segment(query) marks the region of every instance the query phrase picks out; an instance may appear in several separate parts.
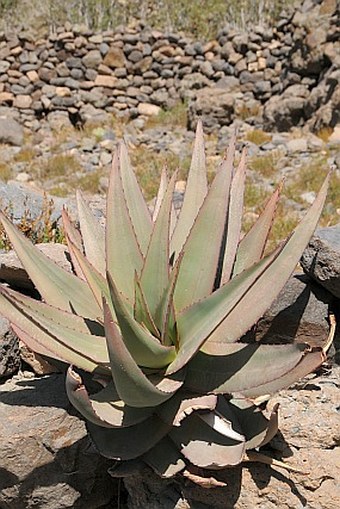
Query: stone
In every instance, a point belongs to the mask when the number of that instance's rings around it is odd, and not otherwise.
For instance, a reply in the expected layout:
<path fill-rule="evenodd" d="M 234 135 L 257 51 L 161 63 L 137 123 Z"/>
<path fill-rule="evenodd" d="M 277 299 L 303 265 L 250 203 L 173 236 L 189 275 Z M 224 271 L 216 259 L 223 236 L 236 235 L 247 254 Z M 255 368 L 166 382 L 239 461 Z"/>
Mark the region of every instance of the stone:
<path fill-rule="evenodd" d="M 65 111 L 53 111 L 48 114 L 47 118 L 50 128 L 54 130 L 58 130 L 64 128 L 64 127 L 69 128 L 72 126 L 68 113 Z"/>
<path fill-rule="evenodd" d="M 102 87 L 113 88 L 115 87 L 117 83 L 117 79 L 115 76 L 99 75 L 98 75 L 95 80 L 94 82 L 95 86 Z"/>
<path fill-rule="evenodd" d="M 297 138 L 287 141 L 286 146 L 288 150 L 289 153 L 300 152 L 307 152 L 308 148 L 308 142 L 306 138 Z"/>
<path fill-rule="evenodd" d="M 267 80 L 261 80 L 254 83 L 254 95 L 257 96 L 262 96 L 271 92 L 271 82 Z"/>
<path fill-rule="evenodd" d="M 12 104 L 14 99 L 14 94 L 10 92 L 0 92 L 0 104 L 5 103 L 5 104 L 8 103 Z"/>
<path fill-rule="evenodd" d="M 107 66 L 111 68 L 123 68 L 125 64 L 125 57 L 124 53 L 122 49 L 117 47 L 110 47 L 110 48 L 106 54 L 103 63 Z"/>
<path fill-rule="evenodd" d="M 199 116 L 200 118 L 201 116 L 206 132 L 211 132 L 212 130 L 220 125 L 228 125 L 232 122 L 234 115 L 234 110 L 235 100 L 232 93 L 224 89 L 215 87 L 213 88 L 208 87 L 198 90 L 193 100 L 189 102 L 188 117 L 188 122 L 191 129 L 193 130 Z"/>
<path fill-rule="evenodd" d="M 0 143 L 5 143 L 16 146 L 22 146 L 23 142 L 23 129 L 21 125 L 17 121 L 13 119 L 0 116 Z"/>
<path fill-rule="evenodd" d="M 12 250 L 8 252 L 0 254 L 0 280 L 9 284 L 14 287 L 27 290 L 33 290 L 34 287 L 25 269 L 24 269 L 15 252 Z M 46 243 L 44 244 L 36 244 L 36 247 L 60 266 L 69 272 L 72 272 L 72 266 L 69 260 L 66 246 L 64 244 L 50 243 Z"/>
<path fill-rule="evenodd" d="M 318 228 L 303 254 L 301 260 L 301 264 L 305 273 L 316 281 L 336 297 L 340 299 L 340 223 L 334 226 L 323 228 Z"/>
<path fill-rule="evenodd" d="M 277 95 L 273 95 L 264 105 L 263 118 L 264 128 L 269 131 L 276 131 L 284 132 L 289 131 L 291 127 L 300 125 L 304 122 L 305 108 L 305 99 L 301 97 L 285 97 Z"/>
<path fill-rule="evenodd" d="M 102 61 L 102 56 L 99 50 L 90 50 L 82 59 L 83 64 L 88 68 L 95 69 L 97 68 Z"/>
<path fill-rule="evenodd" d="M 40 375 L 45 375 L 58 372 L 59 371 L 58 367 L 53 365 L 53 360 L 50 362 L 43 356 L 36 353 L 31 350 L 21 341 L 19 341 L 20 359 L 28 365 L 32 369 L 35 374 Z"/>
<path fill-rule="evenodd" d="M 93 450 L 87 434 L 85 424 L 71 407 L 65 392 L 64 383 L 64 375 L 56 374 L 40 378 L 22 376 L 8 381 L 0 386 L 0 506 L 9 509 L 35 508 L 44 509 L 98 509 L 113 500 L 117 495 L 117 485 L 108 477 L 107 470 L 110 463 Z"/>
<path fill-rule="evenodd" d="M 323 346 L 327 341 L 329 330 L 328 320 L 329 312 L 332 308 L 334 301 L 333 297 L 326 291 L 305 275 L 301 274 L 295 274 L 288 281 L 271 306 L 257 324 L 255 335 L 256 339 L 266 343 L 271 342 L 289 343 L 294 342 L 308 343 L 312 346 Z"/>
<path fill-rule="evenodd" d="M 105 75 L 112 75 L 112 69 L 105 65 L 104 64 L 100 64 L 97 69 L 98 70 L 98 74 Z"/>
<path fill-rule="evenodd" d="M 15 180 L 19 182 L 25 183 L 31 180 L 31 175 L 26 172 L 21 172 L 17 174 Z"/>
<path fill-rule="evenodd" d="M 16 107 L 20 109 L 25 109 L 30 108 L 30 107 L 32 103 L 32 99 L 30 96 L 26 95 L 17 95 L 15 98 L 13 105 L 15 107 Z"/>
<path fill-rule="evenodd" d="M 0 63 L 0 74 L 3 74 L 7 72 L 10 67 L 10 63 L 9 62 L 5 60 L 1 60 Z"/>
<path fill-rule="evenodd" d="M 33 83 L 34 83 L 39 80 L 39 76 L 37 72 L 34 70 L 30 71 L 28 71 L 27 74 L 28 79 Z"/>
<path fill-rule="evenodd" d="M 70 71 L 67 65 L 66 66 L 66 62 L 63 62 L 56 66 L 56 69 L 58 76 L 62 77 L 66 77 L 70 75 Z"/>
<path fill-rule="evenodd" d="M 18 339 L 11 329 L 10 324 L 7 319 L 0 317 L 0 378 L 11 376 L 17 372 L 20 366 L 19 343 Z"/>
<path fill-rule="evenodd" d="M 59 97 L 67 97 L 71 96 L 71 89 L 66 86 L 57 86 L 55 90 L 56 95 Z"/>
<path fill-rule="evenodd" d="M 159 106 L 153 104 L 147 103 L 139 103 L 137 107 L 138 113 L 138 114 L 148 116 L 156 116 L 160 113 L 161 109 Z"/>
<path fill-rule="evenodd" d="M 137 50 L 133 50 L 129 55 L 128 58 L 131 62 L 136 63 L 142 60 L 143 58 L 143 54 L 141 51 Z"/>
<path fill-rule="evenodd" d="M 340 142 L 340 125 L 336 125 L 334 128 L 334 129 L 328 140 L 328 142 L 332 143 L 336 143 L 339 144 Z"/>

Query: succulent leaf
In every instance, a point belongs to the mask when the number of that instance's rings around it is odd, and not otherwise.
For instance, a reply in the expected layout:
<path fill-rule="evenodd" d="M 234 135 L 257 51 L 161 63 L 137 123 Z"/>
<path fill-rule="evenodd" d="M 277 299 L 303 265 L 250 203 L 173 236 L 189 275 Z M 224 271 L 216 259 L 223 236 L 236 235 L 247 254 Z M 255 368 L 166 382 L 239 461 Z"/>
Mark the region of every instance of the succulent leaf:
<path fill-rule="evenodd" d="M 284 381 L 291 371 L 297 368 L 304 358 L 310 358 L 308 346 L 299 344 L 275 345 L 248 344 L 236 343 L 236 344 L 223 344 L 224 356 L 220 353 L 215 355 L 200 351 L 188 364 L 185 385 L 189 390 L 196 391 L 233 394 L 241 394 L 246 397 L 254 397 L 273 392 L 273 390 L 263 392 L 262 387 L 269 387 L 282 381 L 282 388 L 286 387 Z"/>
<path fill-rule="evenodd" d="M 303 252 L 317 225 L 326 198 L 329 180 L 329 174 L 325 180 L 314 202 L 279 253 L 265 271 L 249 289 L 249 290 L 235 307 L 221 323 L 211 335 L 205 344 L 204 348 L 207 353 L 209 347 L 209 343 L 224 341 L 232 342 L 237 340 L 243 336 L 259 319 L 271 305 L 294 270 L 301 257 Z M 242 310 L 248 310 L 243 314 Z M 242 320 L 239 319 L 242 313 Z"/>
<path fill-rule="evenodd" d="M 146 420 L 131 427 L 119 428 L 105 428 L 94 424 L 90 422 L 87 423 L 87 427 L 94 441 L 99 452 L 105 457 L 117 460 L 129 460 L 139 458 L 153 447 L 164 437 L 169 433 L 169 425 L 165 423 L 155 416 L 151 416 Z"/>
<path fill-rule="evenodd" d="M 112 305 L 114 307 L 121 333 L 125 344 L 135 361 L 141 366 L 149 368 L 162 368 L 167 365 L 174 359 L 175 355 L 174 347 L 163 346 L 145 327 L 136 321 L 131 312 L 128 304 L 122 295 L 120 295 L 112 278 L 108 274 L 108 281 Z"/>
<path fill-rule="evenodd" d="M 80 267 L 72 252 L 70 248 L 70 242 L 77 246 L 80 251 L 83 251 L 83 246 L 82 239 L 81 235 L 79 231 L 71 220 L 67 211 L 64 207 L 62 213 L 62 217 L 63 227 L 66 239 L 73 268 L 76 275 L 81 279 L 85 279 Z"/>
<path fill-rule="evenodd" d="M 174 443 L 169 437 L 165 437 L 157 443 L 153 448 L 143 455 L 143 459 L 157 474 L 163 478 L 167 478 L 172 477 L 180 472 L 185 468 L 186 464 L 183 457 Z"/>
<path fill-rule="evenodd" d="M 260 385 L 246 389 L 242 392 L 245 397 L 252 398 L 257 398 L 264 395 L 268 395 L 290 386 L 295 382 L 320 367 L 322 363 L 326 360 L 326 356 L 322 349 L 314 351 L 306 352 L 299 363 L 286 373 L 272 381 L 266 382 Z"/>
<path fill-rule="evenodd" d="M 128 210 L 137 239 L 139 245 L 143 255 L 145 255 L 151 234 L 152 228 L 152 222 L 149 210 L 145 201 L 141 190 L 131 166 L 125 143 L 121 142 L 119 146 L 120 173 L 124 195 Z"/>
<path fill-rule="evenodd" d="M 268 201 L 262 213 L 249 231 L 241 240 L 238 247 L 233 273 L 233 277 L 260 260 L 263 255 L 268 237 L 271 229 L 278 201 L 282 188 L 283 183 L 282 181 Z"/>
<path fill-rule="evenodd" d="M 246 150 L 244 149 L 242 153 L 240 162 L 231 183 L 229 203 L 225 234 L 225 248 L 224 257 L 222 265 L 222 274 L 221 281 L 222 285 L 229 281 L 232 272 L 240 238 L 242 222 L 243 206 L 245 182 L 246 168 Z"/>
<path fill-rule="evenodd" d="M 135 272 L 139 275 L 143 265 L 143 259 L 132 222 L 129 213 L 123 190 L 120 166 L 121 166 L 120 153 L 116 152 L 112 165 L 112 169 L 108 193 L 107 206 L 106 249 L 106 261 L 107 271 L 115 281 L 120 292 L 132 301 L 134 297 L 134 286 Z"/>
<path fill-rule="evenodd" d="M 137 322 L 146 327 L 149 332 L 154 336 L 159 339 L 160 335 L 159 331 L 156 326 L 154 319 L 151 313 L 139 279 L 136 273 L 135 286 L 135 292 L 134 313 L 134 317 Z"/>
<path fill-rule="evenodd" d="M 159 405 L 171 397 L 182 385 L 184 376 L 175 378 L 165 378 L 161 375 L 156 375 L 148 378 L 138 366 L 123 341 L 119 329 L 112 319 L 108 305 L 104 302 L 104 321 L 108 351 L 110 359 L 112 375 L 117 391 L 120 397 L 126 404 L 139 408 Z"/>
<path fill-rule="evenodd" d="M 174 232 L 171 242 L 171 254 L 175 252 L 175 257 L 177 258 L 196 219 L 198 212 L 202 205 L 207 192 L 206 162 L 202 122 L 199 120 L 197 124 L 196 134 L 191 164 L 189 171 L 183 203 Z"/>
<path fill-rule="evenodd" d="M 234 439 L 229 437 L 233 429 L 233 423 L 222 417 L 218 417 L 218 425 L 215 419 L 209 424 L 204 420 L 196 412 L 185 418 L 180 428 L 173 427 L 170 433 L 170 437 L 175 443 L 184 457 L 194 465 L 202 468 L 213 469 L 219 469 L 238 464 L 242 461 L 245 450 L 245 439 Z M 218 427 L 218 432 L 214 427 Z"/>
<path fill-rule="evenodd" d="M 108 286 L 106 280 L 98 270 L 93 266 L 91 264 L 89 260 L 75 244 L 69 239 L 69 248 L 70 252 L 80 268 L 81 271 L 90 288 L 97 303 L 102 309 L 102 295 L 104 294 L 109 301 L 109 291 Z M 112 312 L 114 313 L 113 307 Z"/>
<path fill-rule="evenodd" d="M 55 323 L 55 324 L 62 323 L 64 327 L 70 328 L 79 332 L 84 333 L 101 336 L 105 334 L 103 325 L 96 321 L 90 320 L 63 310 L 41 301 L 15 291 L 8 287 L 0 286 L 0 294 L 7 296 L 8 299 L 16 305 L 19 310 L 22 309 L 23 311 L 26 309 L 34 311 L 37 318 L 40 316 Z"/>
<path fill-rule="evenodd" d="M 185 418 L 193 412 L 199 410 L 215 410 L 217 403 L 217 395 L 213 394 L 205 394 L 199 395 L 184 391 L 179 391 L 169 400 L 165 404 L 158 407 L 157 414 L 161 419 L 173 426 L 180 426 L 183 419 Z"/>
<path fill-rule="evenodd" d="M 64 310 L 72 311 L 79 315 L 89 318 L 95 319 L 102 314 L 100 309 L 93 297 L 92 293 L 85 282 L 74 275 L 63 269 L 39 250 L 35 248 L 29 240 L 10 222 L 2 212 L 0 212 L 0 218 L 7 234 L 22 264 L 39 292 L 45 301 Z"/>
<path fill-rule="evenodd" d="M 265 417 L 262 411 L 249 400 L 242 398 L 233 398 L 228 402 L 239 423 L 246 438 L 246 449 L 251 449 L 259 447 L 270 441 L 277 432 L 278 428 L 278 405 L 275 406 L 269 419 Z"/>
<path fill-rule="evenodd" d="M 183 257 L 183 251 L 175 262 L 175 266 L 172 269 L 168 286 L 165 290 L 159 306 L 158 306 L 155 317 L 156 324 L 161 332 L 161 340 L 162 344 L 169 345 L 173 344 L 178 348 L 178 342 L 177 331 L 173 298 L 179 272 L 180 265 Z"/>
<path fill-rule="evenodd" d="M 94 266 L 97 271 L 104 277 L 106 269 L 105 264 L 105 234 L 101 225 L 94 215 L 80 191 L 76 193 L 81 234 L 83 241 L 85 254 L 90 264 Z"/>
<path fill-rule="evenodd" d="M 63 321 L 52 320 L 47 316 L 45 316 L 41 309 L 35 309 L 27 303 L 17 301 L 13 294 L 6 293 L 1 289 L 2 295 L 9 300 L 18 311 L 11 321 L 19 327 L 21 327 L 21 315 L 25 316 L 31 323 L 50 336 L 50 341 L 55 342 L 74 351 L 81 355 L 90 359 L 98 365 L 104 365 L 109 363 L 104 336 L 96 336 L 89 331 L 80 330 L 73 327 L 66 326 Z M 63 319 L 63 314 L 59 312 L 59 317 Z"/>
<path fill-rule="evenodd" d="M 181 263 L 179 275 L 175 290 L 174 299 L 175 308 L 177 312 L 212 293 L 215 280 L 227 213 L 229 190 L 231 175 L 230 169 L 226 165 L 226 160 L 223 160 L 194 223 L 183 248 L 183 258 Z"/>
<path fill-rule="evenodd" d="M 141 274 L 140 281 L 149 308 L 152 316 L 155 317 L 156 311 L 159 305 L 165 289 L 167 288 L 169 280 L 169 237 L 170 219 L 172 200 L 177 173 L 175 171 L 171 179 L 163 199 L 157 218 L 155 222 L 147 252 L 145 258 Z"/>
<path fill-rule="evenodd" d="M 168 182 L 167 167 L 163 166 L 161 173 L 160 182 L 157 194 L 152 218 L 154 223 L 155 222 L 159 212 L 166 190 L 168 186 Z"/>
<path fill-rule="evenodd" d="M 123 401 L 121 401 L 114 386 L 111 382 L 103 389 L 90 397 L 80 375 L 70 366 L 67 371 L 66 382 L 66 388 L 68 397 L 75 408 L 87 419 L 91 422 L 100 426 L 112 428 L 113 427 L 120 428 L 133 426 L 144 421 L 152 415 L 153 411 L 152 407 L 141 409 L 127 406 Z"/>

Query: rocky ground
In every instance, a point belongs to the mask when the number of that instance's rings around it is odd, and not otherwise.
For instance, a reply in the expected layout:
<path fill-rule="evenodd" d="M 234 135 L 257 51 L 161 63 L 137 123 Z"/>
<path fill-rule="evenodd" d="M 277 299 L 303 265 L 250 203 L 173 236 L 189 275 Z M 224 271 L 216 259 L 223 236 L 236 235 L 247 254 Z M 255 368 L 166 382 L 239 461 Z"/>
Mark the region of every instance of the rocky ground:
<path fill-rule="evenodd" d="M 3 208 L 7 208 L 15 221 L 19 221 L 27 210 L 31 219 L 37 218 L 43 207 L 53 200 L 51 215 L 52 222 L 59 217 L 62 204 L 66 201 L 72 207 L 75 190 L 79 188 L 93 198 L 101 208 L 106 190 L 112 157 L 117 141 L 124 138 L 129 148 L 131 158 L 148 200 L 155 196 L 162 166 L 166 163 L 171 171 L 180 166 L 180 178 L 184 179 L 189 166 L 194 133 L 186 129 L 186 110 L 182 104 L 172 110 L 154 117 L 143 117 L 127 122 L 112 117 L 110 123 L 98 125 L 88 125 L 81 131 L 69 125 L 59 125 L 59 129 L 52 123 L 42 122 L 39 131 L 35 134 L 25 131 L 22 146 L 0 145 L 0 197 Z M 234 131 L 238 131 L 238 153 L 247 144 L 249 165 L 247 190 L 245 198 L 245 223 L 249 226 L 255 219 L 265 200 L 281 180 L 285 180 L 277 221 L 274 227 L 274 236 L 276 240 L 285 236 L 313 200 L 327 171 L 333 167 L 333 173 L 330 194 L 322 219 L 322 225 L 337 224 L 340 216 L 340 132 L 338 126 L 323 137 L 298 129 L 285 133 L 266 133 L 259 129 L 255 129 L 246 122 L 240 120 L 206 136 L 207 159 L 210 177 L 212 177 Z M 182 192 L 184 183 L 179 183 L 176 191 Z M 43 191 L 50 195 L 44 202 Z"/>
<path fill-rule="evenodd" d="M 63 386 L 63 375 L 39 356 L 32 355 L 13 335 L 7 322 L 2 319 L 0 330 L 0 378 L 0 507 L 8 509 L 34 508 L 49 509 L 114 509 L 118 508 L 179 509 L 218 507 L 238 509 L 258 508 L 265 509 L 283 508 L 336 509 L 340 504 L 339 471 L 339 339 L 337 335 L 328 362 L 322 370 L 274 397 L 281 406 L 280 434 L 274 439 L 266 453 L 300 468 L 305 473 L 289 473 L 278 468 L 254 464 L 224 472 L 221 478 L 228 486 L 203 492 L 189 481 L 161 482 L 150 472 L 139 472 L 123 481 L 111 480 L 107 473 L 108 462 L 99 456 L 91 445 L 83 422 L 68 403 Z M 147 118 L 128 123 L 89 127 L 82 132 L 72 128 L 59 132 L 43 122 L 37 138 L 26 136 L 25 144 L 20 147 L 1 146 L 2 151 L 11 168 L 11 179 L 0 184 L 0 196 L 15 220 L 23 227 L 22 217 L 28 209 L 32 217 L 38 217 L 47 206 L 42 191 L 64 190 L 62 197 L 54 195 L 54 203 L 47 221 L 57 225 L 63 202 L 74 208 L 74 188 L 95 174 L 94 187 L 84 187 L 94 208 L 102 218 L 104 211 L 104 196 L 113 149 L 119 137 L 124 136 L 149 198 L 152 198 L 160 167 L 155 164 L 167 159 L 171 168 L 182 162 L 184 176 L 189 163 L 193 134 L 180 121 L 176 130 L 173 116 L 153 119 Z M 339 134 L 337 128 L 325 139 L 299 131 L 269 134 L 240 122 L 207 137 L 208 164 L 212 174 L 218 159 L 217 152 L 222 153 L 235 126 L 239 132 L 238 150 L 247 142 L 250 162 L 244 223 L 253 221 L 259 210 L 259 204 L 282 178 L 287 178 L 283 208 L 279 212 L 279 226 L 275 237 L 282 236 L 291 224 L 286 215 L 296 220 L 314 198 L 317 188 L 329 166 L 334 166 L 333 182 L 323 221 L 339 223 Z M 337 312 L 340 292 L 339 226 L 321 230 L 312 241 L 301 262 L 309 277 L 298 275 L 291 279 L 277 300 L 259 324 L 257 332 L 260 337 L 272 335 L 286 342 L 296 338 L 321 346 L 327 340 L 329 312 Z M 0 280 L 31 292 L 30 282 L 13 252 L 0 254 Z M 47 243 L 39 247 L 67 269 L 71 270 L 63 244 Z M 64 162 L 58 175 L 46 172 L 50 160 L 58 156 L 78 161 L 77 171 Z M 175 197 L 180 203 L 184 183 L 179 183 Z M 36 393 L 40 399 L 36 408 Z"/>

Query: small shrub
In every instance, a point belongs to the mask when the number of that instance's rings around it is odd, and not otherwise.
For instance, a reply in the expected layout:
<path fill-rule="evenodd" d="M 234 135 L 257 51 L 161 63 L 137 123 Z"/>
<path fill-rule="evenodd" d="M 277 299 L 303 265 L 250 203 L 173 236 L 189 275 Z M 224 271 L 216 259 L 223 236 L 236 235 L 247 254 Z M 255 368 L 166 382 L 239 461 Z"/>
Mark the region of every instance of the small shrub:
<path fill-rule="evenodd" d="M 57 155 L 50 157 L 41 171 L 42 175 L 40 176 L 50 178 L 62 176 L 70 176 L 76 172 L 81 170 L 81 166 L 79 162 L 75 156 L 70 154 L 57 154 Z"/>
<path fill-rule="evenodd" d="M 319 185 L 323 178 L 325 172 L 321 170 L 327 169 L 328 165 L 326 156 L 318 156 L 315 161 L 305 165 L 300 169 L 295 178 L 286 188 L 286 196 L 299 203 L 305 204 L 301 194 L 307 192 L 317 192 Z M 335 223 L 339 222 L 340 198 L 340 176 L 338 172 L 334 172 L 330 180 L 328 195 L 324 210 L 321 219 L 321 223 L 325 225 L 335 224 Z"/>
<path fill-rule="evenodd" d="M 266 178 L 272 178 L 277 172 L 277 164 L 280 154 L 273 151 L 268 154 L 261 156 L 256 156 L 251 159 L 249 164 L 250 168 L 261 175 Z"/>
<path fill-rule="evenodd" d="M 34 148 L 30 147 L 26 146 L 28 147 L 24 147 L 15 155 L 14 160 L 16 162 L 20 162 L 31 163 L 34 159 L 36 156 L 36 152 Z"/>
<path fill-rule="evenodd" d="M 246 133 L 246 140 L 259 146 L 271 140 L 271 135 L 263 131 L 258 129 L 255 129 Z"/>
<path fill-rule="evenodd" d="M 45 195 L 41 211 L 37 217 L 33 217 L 28 206 L 25 207 L 24 213 L 20 221 L 17 225 L 20 231 L 35 244 L 38 243 L 46 243 L 50 242 L 63 243 L 65 239 L 62 228 L 52 219 L 52 215 L 54 207 L 54 202 Z M 11 244 L 6 234 L 2 225 L 0 225 L 0 249 L 8 250 L 12 248 Z M 4 210 L 11 219 L 12 217 L 12 206 L 11 204 L 6 208 Z"/>
<path fill-rule="evenodd" d="M 329 139 L 329 138 L 333 132 L 333 129 L 330 127 L 323 127 L 325 128 L 321 128 L 316 134 L 324 143 L 327 143 Z"/>
<path fill-rule="evenodd" d="M 0 163 L 0 180 L 6 182 L 12 178 L 12 171 L 10 166 L 6 163 Z"/>
<path fill-rule="evenodd" d="M 179 101 L 175 106 L 167 110 L 163 110 L 156 116 L 150 117 L 147 123 L 147 127 L 151 127 L 159 125 L 166 126 L 172 126 L 178 128 L 187 126 L 187 106 L 186 102 Z"/>

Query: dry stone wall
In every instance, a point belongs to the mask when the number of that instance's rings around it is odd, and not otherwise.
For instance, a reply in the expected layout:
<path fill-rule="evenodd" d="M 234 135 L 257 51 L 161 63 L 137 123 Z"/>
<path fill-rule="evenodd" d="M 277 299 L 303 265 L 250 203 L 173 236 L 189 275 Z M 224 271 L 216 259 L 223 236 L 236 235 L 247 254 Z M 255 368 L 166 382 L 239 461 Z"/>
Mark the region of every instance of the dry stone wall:
<path fill-rule="evenodd" d="M 73 26 L 67 23 L 43 39 L 36 40 L 29 32 L 0 33 L 0 115 L 15 117 L 28 128 L 35 130 L 39 128 L 39 119 L 64 112 L 76 126 L 88 120 L 101 121 L 110 113 L 132 116 L 156 114 L 160 108 L 171 108 L 178 100 L 189 101 L 189 125 L 199 115 L 203 116 L 207 129 L 229 124 L 238 117 L 272 130 L 286 130 L 295 125 L 306 125 L 316 130 L 326 126 L 333 126 L 340 122 L 340 78 L 339 7 L 336 0 L 313 1 L 306 0 L 301 7 L 290 15 L 282 15 L 275 27 L 257 26 L 245 33 L 229 26 L 220 31 L 215 40 L 204 43 L 180 34 L 159 32 L 141 24 L 134 29 L 123 27 L 95 34 L 83 26 Z"/>

